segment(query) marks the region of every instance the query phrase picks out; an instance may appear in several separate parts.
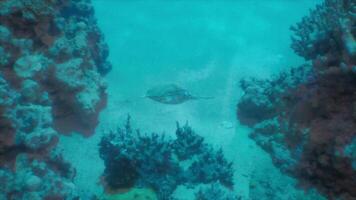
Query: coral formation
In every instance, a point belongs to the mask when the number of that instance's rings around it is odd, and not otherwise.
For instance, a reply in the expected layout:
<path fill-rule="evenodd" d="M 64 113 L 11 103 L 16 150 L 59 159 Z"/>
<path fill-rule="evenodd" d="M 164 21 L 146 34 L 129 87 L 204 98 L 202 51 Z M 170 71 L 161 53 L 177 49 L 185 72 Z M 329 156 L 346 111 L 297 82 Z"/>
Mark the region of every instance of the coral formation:
<path fill-rule="evenodd" d="M 241 86 L 246 93 L 238 105 L 238 117 L 240 122 L 253 128 L 250 136 L 264 149 L 270 153 L 275 164 L 284 171 L 296 177 L 304 188 L 315 188 L 330 199 L 338 198 L 347 200 L 356 199 L 356 181 L 355 156 L 351 152 L 354 147 L 356 122 L 355 113 L 356 75 L 355 77 L 356 51 L 355 12 L 356 2 L 349 0 L 326 0 L 323 4 L 318 6 L 306 17 L 292 29 L 296 35 L 292 41 L 292 49 L 307 60 L 313 61 L 311 66 L 305 65 L 301 66 L 270 80 L 262 80 L 242 81 Z"/>
<path fill-rule="evenodd" d="M 224 157 L 224 155 L 221 149 L 217 152 L 212 149 L 207 147 L 201 155 L 199 155 L 198 159 L 194 160 L 188 169 L 188 173 L 190 177 L 190 182 L 195 184 L 202 183 L 211 183 L 215 181 L 219 181 L 223 185 L 228 188 L 232 188 L 233 184 L 231 176 L 233 176 L 232 163 L 228 162 Z"/>
<path fill-rule="evenodd" d="M 204 138 L 194 133 L 190 126 L 186 126 L 180 127 L 178 123 L 177 122 L 176 138 L 172 144 L 176 155 L 177 155 L 178 159 L 182 161 L 186 160 L 193 155 L 199 154 L 203 153 L 204 149 L 206 148 L 204 142 Z"/>
<path fill-rule="evenodd" d="M 2 180 L 1 195 L 5 195 L 4 199 L 52 199 L 71 198 L 76 190 L 71 184 L 72 177 L 65 177 L 61 172 L 70 166 L 61 162 L 53 162 L 53 150 L 58 140 L 58 134 L 77 132 L 87 136 L 93 133 L 96 125 L 99 112 L 106 104 L 105 84 L 102 78 L 110 69 L 110 65 L 106 60 L 108 53 L 108 49 L 98 28 L 93 14 L 93 9 L 89 0 L 77 0 L 73 1 L 65 0 L 56 1 L 52 0 L 2 0 L 0 4 L 0 168 Z M 25 177 L 26 182 L 19 180 Z"/>
<path fill-rule="evenodd" d="M 181 128 L 178 123 L 176 134 L 178 138 L 174 140 L 166 138 L 155 133 L 149 134 L 141 134 L 139 130 L 133 131 L 130 124 L 130 118 L 129 116 L 127 122 L 124 128 L 118 128 L 116 131 L 112 131 L 103 137 L 100 143 L 100 154 L 105 163 L 106 167 L 103 176 L 105 188 L 109 191 L 137 186 L 137 187 L 152 188 L 157 194 L 158 199 L 172 199 L 172 195 L 178 185 L 189 185 L 192 187 L 200 183 L 211 184 L 219 181 L 223 186 L 221 187 L 231 188 L 233 184 L 232 179 L 233 173 L 232 164 L 224 158 L 222 151 L 216 151 L 209 145 L 204 142 L 203 138 L 197 135 L 187 124 Z"/>
<path fill-rule="evenodd" d="M 242 199 L 238 197 L 224 187 L 220 184 L 218 183 L 214 183 L 209 187 L 201 188 L 195 195 L 195 200 L 213 200 L 211 199 L 218 200 L 238 200 Z"/>
<path fill-rule="evenodd" d="M 135 188 L 131 189 L 127 192 L 116 194 L 106 194 L 101 198 L 98 199 L 102 200 L 134 200 L 132 199 L 139 200 L 157 200 L 156 194 L 151 190 L 149 189 L 144 189 Z"/>
<path fill-rule="evenodd" d="M 46 199 L 74 199 L 79 198 L 76 188 L 72 181 L 76 171 L 67 163 L 63 161 L 61 157 L 57 154 L 52 152 L 52 156 L 44 160 L 41 158 L 31 158 L 26 154 L 19 154 L 16 158 L 16 163 L 15 174 L 12 170 L 4 168 L 0 168 L 0 182 L 2 186 L 0 189 L 0 199 L 31 199 L 35 200 Z"/>
<path fill-rule="evenodd" d="M 292 39 L 292 47 L 297 54 L 308 60 L 313 60 L 315 68 L 316 67 L 326 68 L 330 66 L 339 66 L 343 63 L 343 67 L 352 68 L 352 63 L 355 62 L 356 49 L 355 40 L 355 2 L 351 0 L 326 0 L 322 5 L 318 5 L 314 10 L 311 10 L 309 16 L 303 18 L 302 21 L 291 27 L 291 30 L 294 31 L 295 35 Z"/>

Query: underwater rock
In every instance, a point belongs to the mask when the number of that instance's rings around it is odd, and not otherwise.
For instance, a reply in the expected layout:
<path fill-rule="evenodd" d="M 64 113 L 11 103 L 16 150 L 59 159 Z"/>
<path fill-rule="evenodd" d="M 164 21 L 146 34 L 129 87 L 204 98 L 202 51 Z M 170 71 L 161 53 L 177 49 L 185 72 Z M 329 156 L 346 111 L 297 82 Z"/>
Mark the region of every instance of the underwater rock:
<path fill-rule="evenodd" d="M 195 195 L 195 200 L 213 200 L 211 199 L 218 200 L 239 200 L 242 198 L 237 196 L 233 193 L 233 192 L 224 187 L 220 184 L 218 183 L 214 183 L 209 187 L 201 188 Z"/>
<path fill-rule="evenodd" d="M 249 125 L 254 125 L 262 120 L 266 120 L 272 118 L 278 110 L 278 105 L 283 103 L 280 99 L 275 97 L 282 96 L 286 90 L 293 90 L 297 85 L 305 80 L 313 80 L 313 75 L 311 72 L 311 66 L 307 65 L 302 66 L 297 68 L 292 68 L 289 73 L 282 73 L 273 80 L 260 80 L 253 78 L 248 79 L 244 79 L 240 81 L 240 86 L 245 92 L 237 106 L 237 114 L 241 123 Z M 282 98 L 288 98 L 286 96 Z"/>
<path fill-rule="evenodd" d="M 355 48 L 356 43 L 354 30 L 356 17 L 355 16 L 355 1 L 351 0 L 326 0 L 320 5 L 316 6 L 316 8 L 310 11 L 309 16 L 302 19 L 303 20 L 290 28 L 295 33 L 292 39 L 292 44 L 291 46 L 297 54 L 308 60 L 313 60 L 313 62 L 322 62 L 317 65 L 325 69 L 330 66 L 340 66 L 341 63 L 345 63 L 349 69 L 352 67 L 352 62 L 355 62 L 356 53 Z"/>
<path fill-rule="evenodd" d="M 191 95 L 188 91 L 174 84 L 169 84 L 165 85 L 162 85 L 154 87 L 148 90 L 145 96 L 155 101 L 165 104 L 179 104 L 190 100 L 205 99 L 210 99 L 213 97 L 199 97 Z"/>
<path fill-rule="evenodd" d="M 275 165 L 285 172 L 290 174 L 299 179 L 301 185 L 305 187 L 315 187 L 321 192 L 330 197 L 339 197 L 346 194 L 352 196 L 354 192 L 352 188 L 356 188 L 356 182 L 353 178 L 356 172 L 352 165 L 352 157 L 346 157 L 343 152 L 354 136 L 356 125 L 352 115 L 353 111 L 349 109 L 353 103 L 355 89 L 351 87 L 356 83 L 355 79 L 347 75 L 342 77 L 337 77 L 333 76 L 332 79 L 324 77 L 318 77 L 318 82 L 314 82 L 306 81 L 297 85 L 292 85 L 281 92 L 273 92 L 273 91 L 281 89 L 277 83 L 274 87 L 267 88 L 269 93 L 271 91 L 276 95 L 273 97 L 278 104 L 274 103 L 277 110 L 271 118 L 267 119 L 255 119 L 257 123 L 253 124 L 246 124 L 254 129 L 249 135 L 259 145 L 270 154 Z M 252 94 L 248 96 L 254 98 Z M 257 98 L 262 95 L 256 95 Z M 341 190 L 345 192 L 340 193 Z"/>
<path fill-rule="evenodd" d="M 3 68 L 0 72 L 15 88 L 25 79 L 30 78 L 38 84 L 42 93 L 48 95 L 53 112 L 53 118 L 54 128 L 61 133 L 76 131 L 88 135 L 94 131 L 99 111 L 104 107 L 106 102 L 105 85 L 102 80 L 103 71 L 108 72 L 109 68 L 107 61 L 108 51 L 101 34 L 95 22 L 90 1 L 63 2 L 57 3 L 49 1 L 20 1 L 9 0 L 1 2 L 0 23 L 1 49 L 8 54 L 2 57 Z M 63 109 L 71 110 L 71 113 L 62 114 L 58 111 Z M 75 118 L 79 123 L 71 123 Z"/>
<path fill-rule="evenodd" d="M 15 131 L 12 123 L 11 118 L 6 117 L 10 111 L 7 109 L 12 107 L 17 103 L 15 103 L 19 96 L 19 93 L 12 89 L 7 81 L 3 78 L 2 74 L 0 74 L 0 125 L 1 129 L 0 140 L 0 149 L 4 148 L 4 147 L 13 145 L 14 143 L 15 138 L 14 131 Z"/>
<path fill-rule="evenodd" d="M 22 57 L 21 57 L 17 60 L 16 61 L 14 65 L 14 70 L 17 76 L 21 77 L 22 78 L 34 78 L 33 76 L 36 74 L 41 72 L 41 70 L 46 69 L 48 64 L 47 58 L 41 55 L 26 55 Z"/>
<path fill-rule="evenodd" d="M 102 198 L 98 198 L 101 200 L 134 200 L 132 199 L 139 200 L 157 200 L 156 194 L 151 190 L 149 189 L 144 189 L 134 188 L 132 189 L 131 189 L 127 192 L 120 193 L 116 194 L 112 194 L 104 195 L 104 197 Z"/>
<path fill-rule="evenodd" d="M 41 0 L 1 0 L 0 5 L 0 143 L 1 199 L 73 199 L 77 189 L 73 186 L 72 176 L 68 176 L 70 165 L 60 161 L 54 162 L 52 150 L 56 145 L 60 134 L 76 132 L 88 136 L 93 134 L 98 121 L 99 112 L 106 106 L 106 86 L 102 78 L 112 68 L 107 61 L 108 48 L 96 23 L 90 0 L 63 1 Z M 26 157 L 25 161 L 20 161 Z"/>
<path fill-rule="evenodd" d="M 349 157 L 351 160 L 351 162 L 353 170 L 356 170 L 356 136 L 355 136 L 350 143 L 346 146 L 344 150 L 345 156 Z"/>
<path fill-rule="evenodd" d="M 256 123 L 260 120 L 271 118 L 274 111 L 273 102 L 266 96 L 267 95 L 262 93 L 257 90 L 255 92 L 255 88 L 252 88 L 248 87 L 250 88 L 245 88 L 245 90 L 249 89 L 241 99 L 238 105 L 238 114 L 239 118 L 242 123 L 252 125 Z M 257 95 L 261 95 L 262 96 L 257 96 Z"/>
<path fill-rule="evenodd" d="M 2 186 L 0 189 L 0 193 L 6 198 L 3 199 L 52 199 L 55 197 L 58 199 L 72 199 L 77 198 L 77 191 L 70 177 L 63 176 L 54 165 L 50 165 L 46 162 L 42 160 L 31 158 L 26 154 L 19 154 L 16 159 L 16 168 L 14 169 L 15 173 L 10 169 L 0 168 L 0 182 Z M 58 160 L 54 162 L 60 163 L 62 161 Z"/>
<path fill-rule="evenodd" d="M 124 128 L 119 128 L 115 131 L 111 131 L 108 135 L 103 136 L 100 145 L 100 156 L 104 160 L 105 168 L 103 176 L 104 186 L 108 191 L 129 188 L 134 186 L 147 188 L 151 188 L 156 192 L 158 199 L 163 200 L 171 199 L 174 192 L 179 185 L 187 184 L 193 187 L 201 183 L 210 184 L 220 181 L 223 185 L 222 187 L 232 188 L 233 184 L 232 179 L 233 174 L 232 163 L 226 160 L 221 150 L 217 151 L 210 145 L 204 142 L 202 137 L 197 135 L 188 125 L 181 127 L 177 126 L 177 139 L 173 140 L 157 134 L 144 135 L 137 131 L 133 131 L 130 124 L 130 119 L 129 117 Z"/>
<path fill-rule="evenodd" d="M 356 63 L 353 47 L 355 43 L 355 12 L 356 2 L 349 0 L 327 0 L 322 4 L 318 6 L 306 17 L 292 29 L 296 35 L 293 39 L 292 46 L 296 53 L 308 60 L 312 60 L 311 70 L 305 65 L 268 80 L 253 80 L 241 83 L 245 94 L 238 106 L 238 117 L 241 123 L 250 126 L 253 130 L 249 136 L 259 145 L 270 154 L 275 165 L 287 173 L 297 178 L 301 187 L 306 188 L 315 188 L 329 199 L 341 199 L 345 200 L 356 199 L 356 171 L 354 165 L 354 156 L 350 152 L 356 132 L 355 110 L 356 78 L 351 69 Z M 248 111 L 242 108 L 246 104 L 255 105 Z M 270 102 L 266 104 L 258 104 L 254 102 Z M 250 115 L 251 110 L 257 115 Z M 298 73 L 303 71 L 304 69 L 308 73 Z"/>

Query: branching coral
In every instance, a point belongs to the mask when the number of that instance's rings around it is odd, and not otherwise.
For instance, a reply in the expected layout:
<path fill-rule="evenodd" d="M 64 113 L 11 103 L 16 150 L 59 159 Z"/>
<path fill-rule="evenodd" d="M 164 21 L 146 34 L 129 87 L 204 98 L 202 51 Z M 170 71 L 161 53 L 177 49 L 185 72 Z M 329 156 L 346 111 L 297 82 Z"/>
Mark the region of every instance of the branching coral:
<path fill-rule="evenodd" d="M 194 161 L 191 165 L 188 170 L 190 177 L 190 182 L 195 184 L 200 183 L 210 183 L 218 181 L 226 187 L 231 188 L 233 187 L 232 177 L 233 173 L 232 163 L 228 162 L 224 157 L 223 153 L 221 149 L 216 152 L 212 149 L 207 148 L 206 150 L 199 155 L 198 159 Z"/>
<path fill-rule="evenodd" d="M 177 137 L 172 144 L 175 152 L 179 160 L 184 160 L 188 159 L 193 155 L 202 154 L 205 149 L 206 148 L 203 137 L 198 135 L 193 131 L 191 127 L 186 124 L 186 125 L 182 127 L 181 128 L 177 122 L 176 138 Z"/>
<path fill-rule="evenodd" d="M 130 119 L 129 117 L 124 129 L 120 128 L 103 137 L 100 143 L 100 154 L 105 163 L 106 168 L 103 175 L 106 188 L 110 190 L 136 186 L 140 187 L 151 188 L 156 192 L 159 199 L 171 199 L 173 193 L 177 186 L 185 184 L 194 185 L 201 183 L 210 184 L 219 181 L 226 187 L 232 187 L 233 184 L 232 179 L 233 173 L 232 164 L 225 159 L 222 151 L 216 151 L 209 145 L 204 142 L 202 137 L 195 134 L 194 132 L 187 124 L 183 127 L 177 126 L 177 140 L 167 139 L 162 135 L 156 134 L 144 135 L 137 131 L 133 131 L 130 124 Z M 187 163 L 192 163 L 188 166 L 183 166 Z"/>
<path fill-rule="evenodd" d="M 148 135 L 143 135 L 138 131 L 132 131 L 130 124 L 130 118 L 128 118 L 127 123 L 124 129 L 118 128 L 118 130 L 110 133 L 108 136 L 103 137 L 100 143 L 100 154 L 104 161 L 106 168 L 104 174 L 104 178 L 108 188 L 114 189 L 123 188 L 128 188 L 136 185 L 144 187 L 149 187 L 158 192 L 160 196 L 167 197 L 173 192 L 175 187 L 179 184 L 182 178 L 178 175 L 181 174 L 178 161 L 173 156 L 172 152 L 171 141 L 167 141 L 164 137 L 156 134 Z"/>
<path fill-rule="evenodd" d="M 326 0 L 322 5 L 318 5 L 315 10 L 311 10 L 309 16 L 303 18 L 301 22 L 291 28 L 295 32 L 295 36 L 292 39 L 292 47 L 296 53 L 305 58 L 317 62 L 320 67 L 326 67 L 333 65 L 351 68 L 352 66 L 352 62 L 355 62 L 356 50 L 356 40 L 355 42 L 356 34 L 355 28 L 356 14 L 356 2 L 352 0 Z"/>

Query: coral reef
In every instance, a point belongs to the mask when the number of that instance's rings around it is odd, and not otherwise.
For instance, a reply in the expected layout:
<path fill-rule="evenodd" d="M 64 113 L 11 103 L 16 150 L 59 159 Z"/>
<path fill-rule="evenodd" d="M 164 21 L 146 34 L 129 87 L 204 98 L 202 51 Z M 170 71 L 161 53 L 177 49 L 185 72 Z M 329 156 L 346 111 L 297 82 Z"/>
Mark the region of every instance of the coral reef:
<path fill-rule="evenodd" d="M 139 130 L 133 131 L 130 124 L 130 118 L 129 116 L 125 127 L 112 131 L 103 137 L 100 143 L 100 154 L 105 163 L 106 168 L 103 175 L 104 187 L 109 191 L 133 187 L 152 188 L 157 194 L 158 199 L 164 200 L 173 198 L 172 195 L 178 185 L 189 185 L 191 188 L 200 183 L 211 184 L 219 181 L 225 187 L 230 189 L 233 185 L 232 179 L 233 173 L 232 164 L 225 159 L 222 151 L 216 151 L 209 145 L 204 142 L 203 138 L 197 135 L 187 124 L 182 128 L 177 123 L 176 140 L 166 138 L 155 133 L 149 134 L 141 134 Z"/>
<path fill-rule="evenodd" d="M 194 160 L 188 169 L 188 173 L 190 178 L 190 182 L 195 184 L 202 183 L 211 183 L 215 181 L 219 181 L 223 185 L 226 187 L 231 188 L 233 187 L 233 183 L 231 177 L 233 176 L 233 172 L 232 163 L 228 162 L 224 157 L 224 155 L 221 149 L 216 152 L 210 147 L 205 150 L 205 151 L 199 155 L 198 159 Z"/>
<path fill-rule="evenodd" d="M 220 184 L 218 183 L 214 183 L 209 187 L 201 188 L 195 195 L 195 200 L 213 200 L 211 199 L 218 200 L 238 200 L 242 199 L 238 197 L 224 187 Z"/>
<path fill-rule="evenodd" d="M 260 80 L 242 81 L 241 86 L 246 93 L 239 104 L 237 113 L 240 122 L 251 127 L 253 131 L 250 135 L 261 147 L 271 154 L 273 161 L 281 170 L 290 174 L 299 180 L 299 185 L 304 188 L 315 188 L 330 199 L 343 199 L 347 200 L 356 199 L 356 175 L 354 150 L 356 119 L 355 110 L 356 78 L 355 74 L 356 54 L 355 48 L 356 26 L 355 14 L 356 2 L 349 0 L 326 0 L 323 4 L 318 6 L 306 17 L 292 29 L 296 35 L 292 40 L 292 47 L 296 53 L 313 62 L 311 66 L 305 65 L 301 66 L 270 80 Z"/>
<path fill-rule="evenodd" d="M 93 9 L 89 0 L 77 0 L 73 1 L 65 0 L 1 0 L 0 5 L 0 169 L 2 176 L 2 180 L 1 194 L 7 197 L 3 199 L 52 199 L 71 198 L 75 188 L 70 185 L 71 177 L 64 177 L 61 171 L 65 169 L 63 162 L 54 162 L 50 158 L 54 156 L 53 150 L 58 140 L 58 134 L 64 134 L 75 132 L 88 136 L 93 133 L 98 120 L 98 115 L 100 111 L 106 104 L 105 84 L 102 78 L 110 69 L 110 65 L 106 60 L 108 53 L 108 49 L 98 28 L 94 16 Z M 33 182 L 33 186 L 22 185 L 21 179 L 28 176 Z"/>
<path fill-rule="evenodd" d="M 179 180 L 180 169 L 177 160 L 174 159 L 171 147 L 171 143 L 166 141 L 164 137 L 153 134 L 149 136 L 141 135 L 139 131 L 132 131 L 130 124 L 130 119 L 128 118 L 127 123 L 124 129 L 117 128 L 119 129 L 115 132 L 111 132 L 108 136 L 103 137 L 100 143 L 100 154 L 105 163 L 106 168 L 104 172 L 105 182 L 109 188 L 115 189 L 132 187 L 136 185 L 144 187 L 150 187 L 164 196 L 169 196 L 169 194 L 173 192 L 174 188 L 181 180 Z"/>
<path fill-rule="evenodd" d="M 157 200 L 156 194 L 151 190 L 149 189 L 144 189 L 134 188 L 132 189 L 131 189 L 127 192 L 115 194 L 106 194 L 101 198 L 100 196 L 99 199 L 102 200 L 134 200 L 132 199 L 139 200 Z"/>
<path fill-rule="evenodd" d="M 344 66 L 343 67 L 351 69 L 352 65 L 355 61 L 356 52 L 355 37 L 355 2 L 351 0 L 326 0 L 322 5 L 318 5 L 314 10 L 311 10 L 309 16 L 303 18 L 301 22 L 290 28 L 296 34 L 292 39 L 292 47 L 297 54 L 309 60 L 313 60 L 315 68 L 326 68 L 330 66 L 340 66 L 341 62 Z"/>
<path fill-rule="evenodd" d="M 206 147 L 204 143 L 204 138 L 194 133 L 190 126 L 186 126 L 180 127 L 178 123 L 177 122 L 176 138 L 172 144 L 176 155 L 177 155 L 178 159 L 182 161 L 186 160 L 193 155 L 199 154 L 203 153 L 203 152 Z"/>
<path fill-rule="evenodd" d="M 35 200 L 46 199 L 79 199 L 76 188 L 72 181 L 76 171 L 70 167 L 70 164 L 64 162 L 61 157 L 54 153 L 53 152 L 51 157 L 44 160 L 42 159 L 31 158 L 26 154 L 19 154 L 16 158 L 16 164 L 15 173 L 8 169 L 0 168 L 0 182 L 2 186 L 0 189 L 0 199 L 31 199 Z"/>

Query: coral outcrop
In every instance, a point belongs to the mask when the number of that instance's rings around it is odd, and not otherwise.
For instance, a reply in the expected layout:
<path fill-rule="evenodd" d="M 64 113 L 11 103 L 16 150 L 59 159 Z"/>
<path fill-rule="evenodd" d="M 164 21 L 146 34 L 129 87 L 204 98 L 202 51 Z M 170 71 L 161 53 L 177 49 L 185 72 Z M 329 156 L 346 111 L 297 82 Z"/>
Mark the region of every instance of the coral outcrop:
<path fill-rule="evenodd" d="M 212 200 L 210 199 L 219 200 L 238 200 L 242 199 L 238 197 L 224 187 L 220 186 L 222 185 L 218 183 L 213 183 L 215 184 L 211 184 L 209 187 L 201 188 L 195 195 L 195 200 Z"/>
<path fill-rule="evenodd" d="M 106 104 L 105 84 L 102 78 L 110 69 L 110 65 L 106 60 L 108 53 L 108 49 L 98 28 L 94 16 L 93 9 L 89 0 L 58 0 L 1 0 L 0 5 L 0 162 L 1 180 L 9 180 L 1 182 L 1 195 L 5 195 L 5 199 L 55 199 L 70 198 L 73 192 L 66 192 L 75 188 L 69 185 L 72 177 L 64 177 L 59 168 L 64 162 L 51 162 L 50 159 L 53 155 L 53 150 L 58 140 L 58 134 L 77 132 L 87 136 L 93 133 L 98 120 L 98 114 Z M 28 186 L 21 182 L 22 175 L 29 176 L 28 180 L 33 182 Z M 55 198 L 47 195 L 55 195 Z"/>
<path fill-rule="evenodd" d="M 126 188 L 134 187 L 152 188 L 157 194 L 158 199 L 164 200 L 173 199 L 172 194 L 179 185 L 187 185 L 190 187 L 194 187 L 199 184 L 212 184 L 217 182 L 227 190 L 231 189 L 233 185 L 232 179 L 233 173 L 232 163 L 228 162 L 225 158 L 222 151 L 217 151 L 210 146 L 187 125 L 181 127 L 177 124 L 176 139 L 169 139 L 157 134 L 141 134 L 139 130 L 133 131 L 130 124 L 130 119 L 129 117 L 124 128 L 120 128 L 111 132 L 103 137 L 100 143 L 100 154 L 105 163 L 106 167 L 103 176 L 103 180 L 105 188 L 110 191 Z"/>
<path fill-rule="evenodd" d="M 78 190 L 72 181 L 76 171 L 57 154 L 52 152 L 52 156 L 46 159 L 40 158 L 38 159 L 29 157 L 28 154 L 19 154 L 16 158 L 16 164 L 15 173 L 11 170 L 4 168 L 0 168 L 0 182 L 2 186 L 0 189 L 0 199 L 28 199 L 39 200 L 46 199 L 50 200 L 55 199 L 78 199 L 79 197 L 77 192 Z"/>
<path fill-rule="evenodd" d="M 303 18 L 302 21 L 291 27 L 291 30 L 296 34 L 292 38 L 292 44 L 291 46 L 297 54 L 308 60 L 312 60 L 314 63 L 314 67 L 318 68 L 318 70 L 332 66 L 339 66 L 343 68 L 351 70 L 354 62 L 355 62 L 356 51 L 355 38 L 355 2 L 351 0 L 326 0 L 322 5 L 318 5 L 314 10 L 311 10 L 309 16 Z"/>
<path fill-rule="evenodd" d="M 355 107 L 356 103 L 356 53 L 355 49 L 356 27 L 356 2 L 349 0 L 325 0 L 325 2 L 311 11 L 309 16 L 305 17 L 302 21 L 291 29 L 296 33 L 292 40 L 292 49 L 307 60 L 311 60 L 313 64 L 301 66 L 270 80 L 260 80 L 242 81 L 241 86 L 246 93 L 238 105 L 238 117 L 240 122 L 251 127 L 253 131 L 250 135 L 261 147 L 270 153 L 274 163 L 284 171 L 297 178 L 301 186 L 305 188 L 315 188 L 330 199 L 342 199 L 349 200 L 356 199 L 356 179 L 355 156 L 353 152 L 356 135 Z"/>

